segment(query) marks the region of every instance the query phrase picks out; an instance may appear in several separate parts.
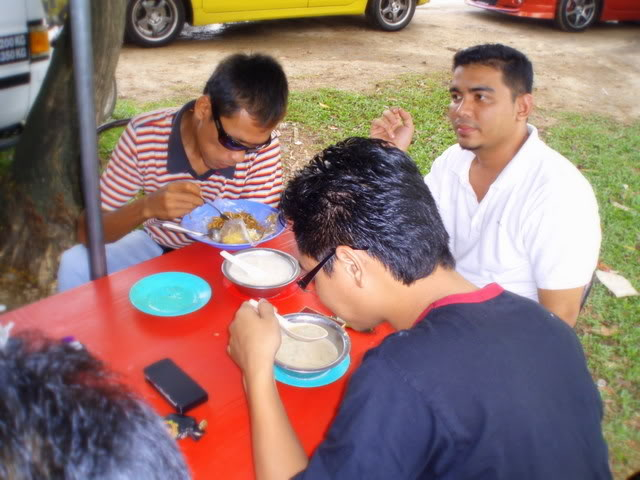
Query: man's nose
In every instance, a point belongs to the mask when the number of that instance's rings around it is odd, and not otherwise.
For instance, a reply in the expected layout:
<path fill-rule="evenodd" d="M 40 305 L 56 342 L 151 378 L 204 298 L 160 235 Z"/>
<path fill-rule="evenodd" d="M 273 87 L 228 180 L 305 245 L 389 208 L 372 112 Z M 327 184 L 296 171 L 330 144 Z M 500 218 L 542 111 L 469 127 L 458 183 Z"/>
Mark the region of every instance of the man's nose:
<path fill-rule="evenodd" d="M 469 117 L 471 114 L 471 100 L 463 98 L 454 106 L 454 110 L 455 114 L 461 117 Z"/>

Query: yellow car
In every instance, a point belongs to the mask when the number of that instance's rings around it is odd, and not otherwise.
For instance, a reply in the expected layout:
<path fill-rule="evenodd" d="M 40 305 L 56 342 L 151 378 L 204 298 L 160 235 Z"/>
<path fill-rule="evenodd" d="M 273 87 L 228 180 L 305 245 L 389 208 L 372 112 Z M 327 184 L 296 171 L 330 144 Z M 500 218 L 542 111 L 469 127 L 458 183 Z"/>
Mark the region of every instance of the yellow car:
<path fill-rule="evenodd" d="M 404 28 L 411 20 L 417 6 L 428 2 L 430 0 L 129 0 L 126 15 L 126 38 L 133 43 L 148 47 L 163 46 L 172 41 L 181 31 L 185 22 L 195 26 L 220 23 L 301 17 L 340 15 L 357 15 L 366 14 L 371 23 L 376 27 L 388 31 L 395 31 Z"/>

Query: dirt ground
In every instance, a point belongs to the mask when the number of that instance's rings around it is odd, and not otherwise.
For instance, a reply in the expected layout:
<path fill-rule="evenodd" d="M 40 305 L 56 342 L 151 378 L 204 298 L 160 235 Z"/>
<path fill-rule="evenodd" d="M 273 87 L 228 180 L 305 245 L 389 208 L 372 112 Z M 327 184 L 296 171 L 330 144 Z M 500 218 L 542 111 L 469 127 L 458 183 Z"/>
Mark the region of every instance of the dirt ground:
<path fill-rule="evenodd" d="M 612 23 L 600 24 L 580 34 L 569 34 L 555 29 L 551 22 L 506 16 L 465 5 L 463 0 L 433 0 L 428 4 L 417 8 L 413 22 L 403 32 L 387 33 L 370 29 L 363 17 L 332 17 L 244 23 L 193 28 L 187 27 L 177 42 L 163 48 L 152 49 L 124 46 L 119 60 L 117 78 L 120 97 L 145 102 L 174 96 L 197 95 L 219 59 L 237 51 L 262 51 L 277 57 L 285 67 L 293 90 L 321 87 L 366 91 L 382 80 L 407 72 L 427 73 L 449 70 L 453 53 L 460 48 L 478 43 L 499 42 L 514 46 L 527 54 L 534 63 L 536 104 L 542 109 L 598 113 L 626 122 L 640 118 L 640 104 L 634 98 L 640 90 L 640 26 Z"/>

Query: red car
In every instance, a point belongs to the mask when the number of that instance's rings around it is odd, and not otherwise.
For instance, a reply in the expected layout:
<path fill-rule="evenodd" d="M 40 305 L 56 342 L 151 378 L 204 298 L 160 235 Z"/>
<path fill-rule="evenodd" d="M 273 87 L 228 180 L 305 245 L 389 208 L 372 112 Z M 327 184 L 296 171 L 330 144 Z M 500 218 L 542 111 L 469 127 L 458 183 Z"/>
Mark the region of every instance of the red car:
<path fill-rule="evenodd" d="M 640 0 L 634 0 L 466 0 L 467 4 L 473 6 L 517 16 L 549 19 L 553 19 L 556 25 L 563 30 L 571 32 L 576 32 L 584 30 L 598 20 L 603 21 L 613 20 L 632 21 L 640 20 Z"/>

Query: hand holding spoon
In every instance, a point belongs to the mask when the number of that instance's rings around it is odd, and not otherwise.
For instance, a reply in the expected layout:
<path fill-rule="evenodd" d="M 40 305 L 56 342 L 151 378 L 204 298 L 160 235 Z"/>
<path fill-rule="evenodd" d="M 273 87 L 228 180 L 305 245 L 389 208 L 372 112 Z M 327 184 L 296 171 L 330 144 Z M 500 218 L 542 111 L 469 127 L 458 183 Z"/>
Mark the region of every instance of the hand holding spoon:
<path fill-rule="evenodd" d="M 282 330 L 284 330 L 286 334 L 299 341 L 310 342 L 320 340 L 328 336 L 327 330 L 317 325 L 310 323 L 291 323 L 276 311 L 274 306 L 274 312 Z M 302 335 L 291 328 L 297 326 L 305 326 L 306 333 L 313 332 L 309 335 Z M 258 308 L 258 303 L 254 298 L 248 301 L 257 311 Z"/>

